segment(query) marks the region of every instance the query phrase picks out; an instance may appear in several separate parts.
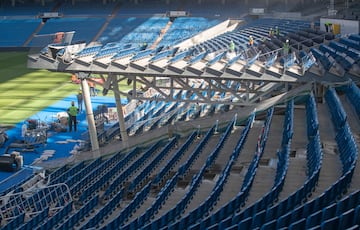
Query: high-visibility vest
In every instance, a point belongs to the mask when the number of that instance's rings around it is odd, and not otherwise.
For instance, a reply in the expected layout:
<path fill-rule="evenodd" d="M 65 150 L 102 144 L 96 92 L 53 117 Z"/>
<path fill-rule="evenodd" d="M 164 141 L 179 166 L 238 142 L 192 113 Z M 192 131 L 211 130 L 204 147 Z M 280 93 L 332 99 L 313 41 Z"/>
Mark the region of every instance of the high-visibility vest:
<path fill-rule="evenodd" d="M 289 44 L 288 43 L 284 43 L 283 48 L 283 50 L 288 52 L 290 47 L 289 48 Z"/>
<path fill-rule="evenodd" d="M 72 107 L 69 107 L 68 112 L 70 116 L 76 116 L 78 112 L 78 108 L 74 106 L 70 106 Z"/>
<path fill-rule="evenodd" d="M 231 40 L 230 45 L 229 47 L 230 51 L 234 51 L 235 50 L 235 46 L 234 41 L 233 43 Z"/>

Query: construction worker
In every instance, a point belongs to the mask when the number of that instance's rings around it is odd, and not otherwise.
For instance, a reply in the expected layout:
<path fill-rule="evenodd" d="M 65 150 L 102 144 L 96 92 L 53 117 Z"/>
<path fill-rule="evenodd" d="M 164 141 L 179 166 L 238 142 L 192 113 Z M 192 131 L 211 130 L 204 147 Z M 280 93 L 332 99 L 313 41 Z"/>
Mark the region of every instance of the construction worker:
<path fill-rule="evenodd" d="M 229 46 L 229 48 L 230 52 L 234 52 L 235 50 L 235 45 L 233 41 L 234 40 L 231 40 Z"/>
<path fill-rule="evenodd" d="M 82 108 L 83 100 L 82 90 L 79 90 L 77 96 L 78 106 L 79 112 L 82 112 Z"/>
<path fill-rule="evenodd" d="M 88 83 L 90 91 L 90 96 L 95 96 L 93 97 L 97 96 L 96 87 L 96 86 L 95 82 L 91 81 L 88 81 Z"/>
<path fill-rule="evenodd" d="M 289 40 L 287 39 L 285 43 L 283 45 L 283 52 L 285 59 L 288 55 L 290 50 Z"/>
<path fill-rule="evenodd" d="M 280 34 L 279 27 L 277 25 L 275 28 L 275 32 L 276 36 L 279 36 Z"/>
<path fill-rule="evenodd" d="M 323 25 L 325 25 L 325 28 L 326 32 L 333 32 L 332 24 L 333 23 L 327 22 Z"/>
<path fill-rule="evenodd" d="M 274 36 L 274 33 L 273 28 L 270 28 L 269 35 L 270 38 Z"/>
<path fill-rule="evenodd" d="M 253 38 L 250 34 L 249 39 L 249 45 L 250 47 L 253 46 L 254 42 Z"/>
<path fill-rule="evenodd" d="M 68 112 L 69 120 L 68 118 L 69 128 L 69 132 L 73 131 L 72 130 L 72 127 L 74 127 L 74 130 L 76 133 L 77 129 L 77 115 L 79 111 L 77 107 L 76 108 L 75 103 L 76 102 L 72 101 L 70 106 L 67 111 Z"/>

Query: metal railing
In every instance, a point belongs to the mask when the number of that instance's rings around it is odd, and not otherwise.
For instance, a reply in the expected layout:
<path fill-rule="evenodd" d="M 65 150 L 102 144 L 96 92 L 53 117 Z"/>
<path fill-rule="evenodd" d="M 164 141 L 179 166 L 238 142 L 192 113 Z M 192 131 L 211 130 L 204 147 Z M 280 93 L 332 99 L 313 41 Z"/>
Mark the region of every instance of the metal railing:
<path fill-rule="evenodd" d="M 66 184 L 62 183 L 61 184 L 49 185 L 51 186 L 44 185 L 44 187 L 39 187 L 42 186 L 38 184 L 24 191 L 16 193 L 10 194 L 0 197 L 0 211 L 1 219 L 4 220 L 9 221 L 26 212 L 26 215 L 32 216 L 33 214 L 37 214 L 41 212 L 47 208 L 49 208 L 49 213 L 54 213 L 63 208 L 67 204 L 72 201 L 72 198 L 69 187 Z"/>

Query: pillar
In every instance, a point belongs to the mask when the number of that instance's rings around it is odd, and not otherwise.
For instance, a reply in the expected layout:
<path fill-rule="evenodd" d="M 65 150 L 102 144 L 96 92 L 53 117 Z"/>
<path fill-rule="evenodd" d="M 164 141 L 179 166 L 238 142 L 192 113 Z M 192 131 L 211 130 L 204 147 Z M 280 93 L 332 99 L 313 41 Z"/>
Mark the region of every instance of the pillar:
<path fill-rule="evenodd" d="M 116 103 L 118 118 L 119 122 L 120 134 L 122 142 L 124 147 L 128 147 L 129 146 L 127 133 L 125 123 L 121 101 L 118 84 L 117 77 L 116 75 L 110 75 L 108 76 L 112 78 L 112 85 L 114 93 L 114 95 Z"/>
<path fill-rule="evenodd" d="M 86 117 L 88 125 L 89 133 L 91 144 L 91 149 L 94 158 L 99 157 L 100 155 L 99 143 L 98 143 L 96 127 L 93 112 L 90 96 L 89 87 L 86 78 L 80 78 L 81 80 L 81 85 L 84 98 L 84 102 L 86 111 Z"/>

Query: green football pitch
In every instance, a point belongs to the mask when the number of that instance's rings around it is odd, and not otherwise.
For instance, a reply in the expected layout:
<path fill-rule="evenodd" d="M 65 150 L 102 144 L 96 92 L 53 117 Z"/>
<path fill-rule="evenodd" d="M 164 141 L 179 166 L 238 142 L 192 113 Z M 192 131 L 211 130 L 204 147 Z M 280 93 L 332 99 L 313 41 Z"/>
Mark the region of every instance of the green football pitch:
<path fill-rule="evenodd" d="M 43 70 L 31 69 L 27 68 L 27 52 L 0 52 L 0 126 L 12 126 L 62 99 L 72 94 L 78 93 L 79 85 L 71 83 L 71 77 L 70 73 L 54 72 Z M 119 85 L 121 89 L 128 88 L 127 84 L 125 83 Z"/>

